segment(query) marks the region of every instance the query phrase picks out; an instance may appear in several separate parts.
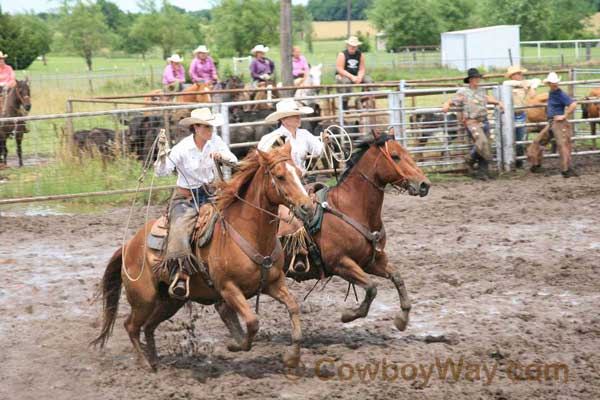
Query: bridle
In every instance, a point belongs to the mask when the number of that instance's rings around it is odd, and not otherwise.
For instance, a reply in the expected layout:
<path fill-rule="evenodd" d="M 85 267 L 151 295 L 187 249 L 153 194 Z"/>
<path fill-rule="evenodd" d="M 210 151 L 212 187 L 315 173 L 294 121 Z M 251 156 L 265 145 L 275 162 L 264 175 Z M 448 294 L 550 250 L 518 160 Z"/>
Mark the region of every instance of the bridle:
<path fill-rule="evenodd" d="M 30 97 L 29 95 L 25 96 L 23 96 L 19 88 L 19 84 L 18 82 L 14 89 L 17 98 L 21 104 L 21 105 L 25 106 L 29 104 L 30 104 Z M 28 102 L 28 103 L 25 102 L 26 98 Z"/>
<path fill-rule="evenodd" d="M 393 169 L 397 173 L 398 177 L 395 181 L 381 185 L 376 182 L 366 174 L 360 171 L 356 174 L 368 182 L 381 192 L 385 192 L 385 187 L 389 184 L 397 190 L 401 192 L 405 190 L 405 185 L 407 180 L 402 173 L 396 163 L 392 158 L 389 152 L 388 141 L 393 139 L 390 138 L 385 141 L 385 144 L 381 145 L 373 144 L 378 147 L 379 152 L 371 169 L 369 175 L 372 175 L 372 173 L 376 168 L 380 158 L 382 156 L 391 164 Z"/>

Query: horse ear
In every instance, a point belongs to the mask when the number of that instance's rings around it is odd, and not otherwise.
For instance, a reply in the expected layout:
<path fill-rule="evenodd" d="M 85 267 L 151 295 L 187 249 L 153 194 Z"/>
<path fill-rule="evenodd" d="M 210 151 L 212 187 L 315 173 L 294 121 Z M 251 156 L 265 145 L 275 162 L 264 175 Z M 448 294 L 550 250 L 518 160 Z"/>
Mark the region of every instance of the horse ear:
<path fill-rule="evenodd" d="M 379 139 L 381 135 L 379 134 L 381 133 L 376 132 L 375 129 L 372 128 L 371 131 L 371 133 L 375 139 Z"/>
<path fill-rule="evenodd" d="M 260 165 L 263 165 L 268 162 L 269 157 L 267 152 L 261 151 L 261 150 L 257 148 L 256 150 L 257 152 Z"/>
<path fill-rule="evenodd" d="M 25 80 L 25 81 L 28 85 L 30 81 L 29 75 L 26 75 Z"/>

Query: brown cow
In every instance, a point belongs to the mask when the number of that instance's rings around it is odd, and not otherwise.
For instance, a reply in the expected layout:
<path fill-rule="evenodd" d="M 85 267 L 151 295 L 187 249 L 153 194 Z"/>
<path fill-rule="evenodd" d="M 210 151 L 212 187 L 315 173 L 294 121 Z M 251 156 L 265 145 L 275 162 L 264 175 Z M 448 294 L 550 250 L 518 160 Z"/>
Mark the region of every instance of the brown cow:
<path fill-rule="evenodd" d="M 600 118 L 600 104 L 596 103 L 592 103 L 590 104 L 581 104 L 582 110 L 582 118 L 586 119 L 587 118 Z M 596 88 L 591 90 L 585 100 L 587 100 L 590 98 L 600 97 L 600 88 Z M 596 135 L 596 124 L 599 122 L 590 122 L 591 135 Z"/>
<path fill-rule="evenodd" d="M 533 108 L 528 108 L 526 112 L 527 112 L 527 123 L 542 123 L 547 122 L 546 111 L 546 107 L 537 107 Z M 547 93 L 544 93 L 536 95 L 536 96 L 527 100 L 527 105 L 547 104 L 549 94 Z M 534 128 L 534 131 L 541 131 L 542 127 L 538 128 Z"/>

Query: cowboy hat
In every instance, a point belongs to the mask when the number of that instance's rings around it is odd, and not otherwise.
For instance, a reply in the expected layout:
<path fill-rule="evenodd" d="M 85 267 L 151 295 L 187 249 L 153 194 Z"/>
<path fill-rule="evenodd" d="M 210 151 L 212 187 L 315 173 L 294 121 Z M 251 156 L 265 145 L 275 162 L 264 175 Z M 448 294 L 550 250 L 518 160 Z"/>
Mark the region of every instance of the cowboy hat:
<path fill-rule="evenodd" d="M 309 107 L 301 106 L 292 98 L 279 101 L 276 106 L 276 111 L 268 115 L 265 119 L 266 122 L 275 122 L 281 119 L 286 117 L 306 114 L 310 114 L 314 112 L 313 108 Z"/>
<path fill-rule="evenodd" d="M 346 41 L 345 39 L 345 43 L 351 46 L 357 47 L 361 45 L 362 44 L 356 36 L 350 36 Z"/>
<path fill-rule="evenodd" d="M 174 54 L 167 58 L 167 62 L 170 62 L 181 63 L 183 60 L 184 59 L 177 54 Z"/>
<path fill-rule="evenodd" d="M 261 44 L 255 46 L 254 47 L 251 51 L 251 54 L 255 54 L 257 52 L 267 53 L 269 51 L 269 47 L 264 46 Z"/>
<path fill-rule="evenodd" d="M 9 56 L 1 51 L 0 52 L 0 58 L 4 58 L 3 59 L 8 57 Z"/>
<path fill-rule="evenodd" d="M 222 125 L 224 121 L 221 114 L 213 114 L 211 110 L 205 107 L 192 110 L 190 117 L 185 118 L 180 121 L 179 124 L 185 127 L 189 127 L 196 124 L 212 126 L 213 127 L 217 127 Z"/>
<path fill-rule="evenodd" d="M 546 78 L 543 81 L 544 84 L 558 84 L 561 80 L 561 78 L 554 72 L 550 72 Z"/>
<path fill-rule="evenodd" d="M 210 52 L 206 46 L 204 45 L 199 45 L 193 52 L 193 54 L 201 53 L 205 53 L 206 54 Z"/>
<path fill-rule="evenodd" d="M 506 74 L 505 72 L 505 77 L 507 78 L 511 78 L 512 75 L 519 73 L 523 73 L 527 72 L 527 69 L 521 67 L 516 65 L 515 65 L 508 67 Z"/>
<path fill-rule="evenodd" d="M 477 68 L 469 68 L 467 73 L 467 77 L 463 79 L 464 84 L 465 83 L 469 83 L 470 79 L 473 78 L 482 78 L 483 76 L 478 70 Z"/>

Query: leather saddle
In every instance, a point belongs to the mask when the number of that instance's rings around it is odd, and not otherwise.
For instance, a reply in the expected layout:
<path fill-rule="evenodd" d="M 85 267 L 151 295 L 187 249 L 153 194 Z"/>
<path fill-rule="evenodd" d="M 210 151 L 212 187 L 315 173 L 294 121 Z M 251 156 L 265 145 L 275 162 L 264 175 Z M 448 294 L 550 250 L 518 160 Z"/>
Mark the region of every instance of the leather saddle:
<path fill-rule="evenodd" d="M 210 204 L 205 204 L 200 208 L 194 231 L 190 239 L 196 246 L 201 247 L 205 246 L 210 240 L 214 231 L 214 226 L 218 218 L 218 214 L 214 206 Z M 169 226 L 167 215 L 164 215 L 155 221 L 150 230 L 147 240 L 147 246 L 151 249 L 162 252 L 166 249 Z"/>

